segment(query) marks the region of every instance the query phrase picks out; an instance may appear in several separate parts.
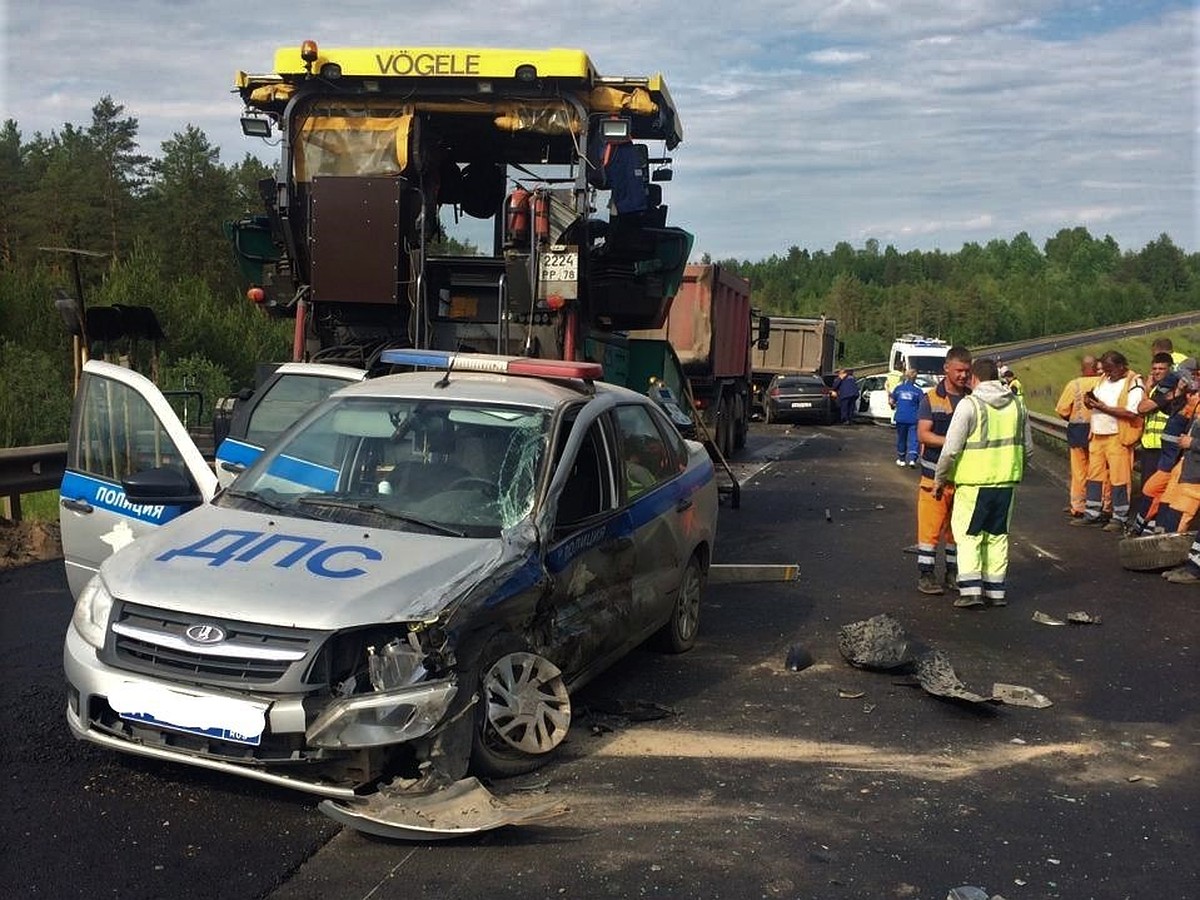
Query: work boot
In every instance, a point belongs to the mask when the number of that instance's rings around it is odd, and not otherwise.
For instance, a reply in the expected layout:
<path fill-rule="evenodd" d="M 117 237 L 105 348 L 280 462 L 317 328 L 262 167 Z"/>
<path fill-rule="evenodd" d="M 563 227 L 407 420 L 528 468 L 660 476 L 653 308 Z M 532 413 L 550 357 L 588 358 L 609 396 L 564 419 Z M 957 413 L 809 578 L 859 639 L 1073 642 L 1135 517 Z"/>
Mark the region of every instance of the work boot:
<path fill-rule="evenodd" d="M 1101 527 L 1105 524 L 1103 520 L 1097 517 L 1092 517 L 1085 515 L 1080 518 L 1072 518 L 1067 524 L 1071 526 L 1084 527 Z"/>
<path fill-rule="evenodd" d="M 944 593 L 944 589 L 942 585 L 938 583 L 936 576 L 932 573 L 923 573 L 919 575 L 918 586 L 918 590 L 925 594 L 936 595 L 940 595 Z"/>
<path fill-rule="evenodd" d="M 957 571 L 950 570 L 945 573 L 944 582 L 944 586 L 947 590 L 951 590 L 955 592 L 959 591 L 957 580 Z"/>
<path fill-rule="evenodd" d="M 1114 533 L 1123 533 L 1125 530 L 1125 524 L 1115 519 L 1112 519 L 1102 526 L 1101 530 L 1105 532 Z"/>
<path fill-rule="evenodd" d="M 1006 598 L 987 598 L 987 605 L 995 607 L 1003 607 L 1008 605 Z"/>
<path fill-rule="evenodd" d="M 1185 565 L 1177 568 L 1166 571 L 1161 576 L 1169 582 L 1180 584 L 1189 584 L 1200 583 L 1200 576 L 1191 566 Z"/>
<path fill-rule="evenodd" d="M 957 608 L 973 608 L 985 606 L 985 602 L 981 596 L 977 595 L 961 596 L 954 600 L 953 606 Z"/>

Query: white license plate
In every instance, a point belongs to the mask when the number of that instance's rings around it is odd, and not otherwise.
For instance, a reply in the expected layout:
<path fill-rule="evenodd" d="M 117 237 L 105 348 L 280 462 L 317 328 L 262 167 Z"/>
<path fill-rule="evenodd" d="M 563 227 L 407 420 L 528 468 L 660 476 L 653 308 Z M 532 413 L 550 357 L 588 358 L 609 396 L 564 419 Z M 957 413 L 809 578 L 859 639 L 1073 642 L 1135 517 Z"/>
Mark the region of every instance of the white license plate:
<path fill-rule="evenodd" d="M 265 726 L 267 704 L 235 698 L 189 693 L 151 684 L 124 682 L 110 691 L 108 699 L 110 705 L 122 719 L 251 746 L 259 746 Z"/>
<path fill-rule="evenodd" d="M 811 408 L 814 404 L 811 402 L 792 402 L 791 405 L 792 408 Z"/>
<path fill-rule="evenodd" d="M 578 252 L 549 251 L 539 258 L 539 279 L 544 282 L 572 282 L 577 280 L 578 274 Z"/>

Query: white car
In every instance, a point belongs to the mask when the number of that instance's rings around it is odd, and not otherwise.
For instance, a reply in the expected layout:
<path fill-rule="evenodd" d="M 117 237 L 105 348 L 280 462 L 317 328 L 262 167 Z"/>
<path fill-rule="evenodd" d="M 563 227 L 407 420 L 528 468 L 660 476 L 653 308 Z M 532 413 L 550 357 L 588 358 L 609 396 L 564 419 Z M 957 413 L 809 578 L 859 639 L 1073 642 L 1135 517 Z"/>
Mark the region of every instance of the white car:
<path fill-rule="evenodd" d="M 573 690 L 652 635 L 669 652 L 687 651 L 697 638 L 701 595 L 716 533 L 717 492 L 711 460 L 701 444 L 685 440 L 648 397 L 594 380 L 601 367 L 592 364 L 414 351 L 389 351 L 393 364 L 439 368 L 363 381 L 335 392 L 267 448 L 223 492 L 157 390 L 138 375 L 104 363 L 88 363 L 77 403 L 62 494 L 66 555 L 78 599 L 63 651 L 68 688 L 67 722 L 75 736 L 123 752 L 170 760 L 294 787 L 347 803 L 396 777 L 411 788 L 401 801 L 411 811 L 432 788 L 461 782 L 468 770 L 491 775 L 518 774 L 541 764 L 568 733 Z M 100 562 L 79 556 L 79 545 L 125 548 Z"/>
<path fill-rule="evenodd" d="M 855 418 L 869 420 L 878 424 L 893 425 L 894 413 L 889 401 L 889 392 L 886 387 L 888 374 L 864 376 L 860 381 L 859 399 Z M 915 380 L 916 385 L 924 389 L 935 386 L 937 379 L 931 375 L 918 374 Z"/>

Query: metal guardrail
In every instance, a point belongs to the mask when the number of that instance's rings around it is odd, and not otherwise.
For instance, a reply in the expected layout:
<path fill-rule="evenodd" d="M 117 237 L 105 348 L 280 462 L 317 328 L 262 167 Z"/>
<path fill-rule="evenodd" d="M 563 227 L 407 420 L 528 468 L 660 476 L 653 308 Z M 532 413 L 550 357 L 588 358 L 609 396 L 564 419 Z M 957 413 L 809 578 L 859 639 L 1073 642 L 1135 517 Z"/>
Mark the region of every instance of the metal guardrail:
<path fill-rule="evenodd" d="M 1031 429 L 1034 433 L 1035 440 L 1040 436 L 1055 447 L 1065 449 L 1067 444 L 1067 422 L 1060 418 L 1029 411 L 1028 415 Z"/>
<path fill-rule="evenodd" d="M 25 447 L 0 449 L 0 497 L 5 501 L 8 508 L 8 517 L 15 521 L 21 520 L 21 495 L 26 493 L 57 489 L 62 481 L 67 459 L 67 443 L 60 443 Z"/>
<path fill-rule="evenodd" d="M 1181 327 L 1200 323 L 1200 312 L 1190 311 L 1157 317 L 1136 322 L 1105 326 L 1090 331 L 1067 334 L 1049 335 L 1015 342 L 972 348 L 972 354 L 979 357 L 992 356 L 1010 363 L 1032 356 L 1134 336 L 1152 333 L 1164 329 Z M 887 373 L 889 364 L 885 361 L 854 366 L 856 374 L 865 375 Z"/>

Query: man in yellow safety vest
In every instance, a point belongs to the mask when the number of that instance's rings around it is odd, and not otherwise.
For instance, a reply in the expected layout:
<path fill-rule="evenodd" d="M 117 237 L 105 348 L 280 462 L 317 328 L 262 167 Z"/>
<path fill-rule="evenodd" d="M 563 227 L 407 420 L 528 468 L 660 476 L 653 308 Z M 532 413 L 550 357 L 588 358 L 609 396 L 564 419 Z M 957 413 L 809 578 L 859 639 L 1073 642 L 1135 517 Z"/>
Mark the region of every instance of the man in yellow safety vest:
<path fill-rule="evenodd" d="M 954 411 L 934 476 L 935 496 L 943 491 L 947 483 L 955 484 L 955 499 L 951 522 L 958 546 L 958 598 L 953 602 L 956 607 L 1006 606 L 1006 577 L 1008 561 L 1008 536 L 1016 485 L 1020 482 L 1033 444 L 1025 404 L 1000 378 L 995 360 L 981 358 L 971 363 L 972 391 Z"/>

